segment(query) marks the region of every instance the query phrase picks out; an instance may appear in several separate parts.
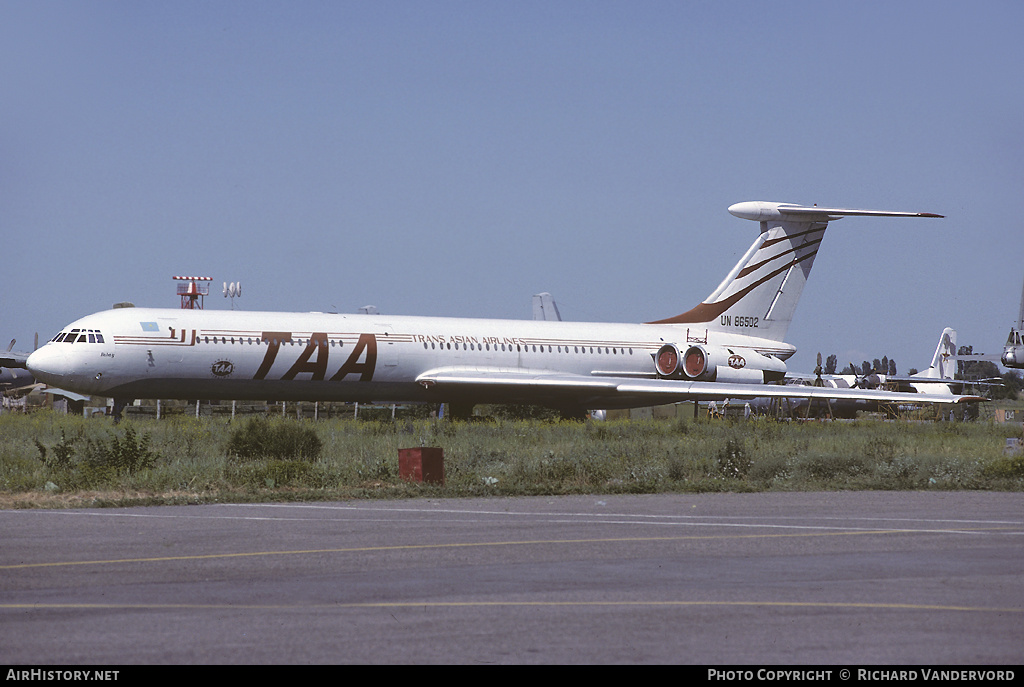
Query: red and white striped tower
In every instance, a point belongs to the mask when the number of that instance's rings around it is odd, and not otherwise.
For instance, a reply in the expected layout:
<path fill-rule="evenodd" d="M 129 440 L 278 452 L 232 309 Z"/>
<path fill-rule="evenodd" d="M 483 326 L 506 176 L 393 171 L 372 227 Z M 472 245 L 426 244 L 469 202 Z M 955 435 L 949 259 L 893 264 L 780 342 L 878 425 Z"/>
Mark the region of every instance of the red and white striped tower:
<path fill-rule="evenodd" d="M 203 309 L 203 298 L 209 294 L 209 284 L 213 277 L 187 276 L 173 276 L 172 279 L 178 282 L 177 287 L 177 292 L 181 297 L 181 309 Z"/>

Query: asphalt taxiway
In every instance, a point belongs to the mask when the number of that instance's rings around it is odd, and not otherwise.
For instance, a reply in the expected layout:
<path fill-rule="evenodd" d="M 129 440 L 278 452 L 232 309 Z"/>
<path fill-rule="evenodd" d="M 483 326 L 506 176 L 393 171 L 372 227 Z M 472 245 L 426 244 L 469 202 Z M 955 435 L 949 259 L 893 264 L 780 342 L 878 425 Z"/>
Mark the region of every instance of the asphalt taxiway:
<path fill-rule="evenodd" d="M 1020 664 L 1024 658 L 1024 494 L 976 492 L 844 492 L 503 498 L 193 506 L 152 508 L 0 511 L 0 662 L 8 664 L 542 663 L 818 664 Z"/>

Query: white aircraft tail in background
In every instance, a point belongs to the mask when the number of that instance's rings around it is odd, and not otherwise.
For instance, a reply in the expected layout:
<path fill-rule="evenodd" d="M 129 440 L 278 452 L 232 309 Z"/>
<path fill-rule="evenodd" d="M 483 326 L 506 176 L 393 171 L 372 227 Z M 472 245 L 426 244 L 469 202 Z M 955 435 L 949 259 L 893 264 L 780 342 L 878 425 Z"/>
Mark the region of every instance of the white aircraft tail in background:
<path fill-rule="evenodd" d="M 561 321 L 561 317 L 552 295 L 547 292 L 533 295 L 532 304 L 533 320 L 554 321 Z"/>
<path fill-rule="evenodd" d="M 945 328 L 941 335 L 929 368 L 910 376 L 911 380 L 918 378 L 925 379 L 942 379 L 953 380 L 956 372 L 956 358 L 957 350 L 956 346 L 957 332 L 951 328 Z"/>
<path fill-rule="evenodd" d="M 901 391 L 915 390 L 920 393 L 938 396 L 952 397 L 961 392 L 965 384 L 973 386 L 1001 386 L 1002 382 L 998 380 L 983 380 L 967 382 L 955 379 L 957 371 L 957 361 L 966 357 L 957 355 L 957 331 L 947 327 L 942 332 L 929 367 L 912 375 L 902 376 L 872 373 L 860 379 L 871 379 L 875 385 L 885 385 L 889 388 L 896 388 Z"/>
<path fill-rule="evenodd" d="M 962 393 L 964 382 L 955 380 L 957 369 L 957 331 L 951 328 L 945 328 L 941 335 L 929 368 L 908 377 L 892 378 L 900 383 L 901 388 L 908 386 L 923 394 L 951 397 L 958 393 Z M 975 386 L 1000 386 L 1002 382 L 981 381 L 971 383 Z"/>

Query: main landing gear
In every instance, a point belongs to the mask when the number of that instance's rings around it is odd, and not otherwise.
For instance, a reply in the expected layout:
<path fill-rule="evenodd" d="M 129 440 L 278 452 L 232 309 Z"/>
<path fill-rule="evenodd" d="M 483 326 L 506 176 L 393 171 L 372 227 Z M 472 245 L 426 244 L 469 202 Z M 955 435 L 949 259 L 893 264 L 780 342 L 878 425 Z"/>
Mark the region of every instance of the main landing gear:
<path fill-rule="evenodd" d="M 114 424 L 118 424 L 122 419 L 124 410 L 127 406 L 134 402 L 134 399 L 118 398 L 114 398 L 111 415 L 113 418 Z"/>

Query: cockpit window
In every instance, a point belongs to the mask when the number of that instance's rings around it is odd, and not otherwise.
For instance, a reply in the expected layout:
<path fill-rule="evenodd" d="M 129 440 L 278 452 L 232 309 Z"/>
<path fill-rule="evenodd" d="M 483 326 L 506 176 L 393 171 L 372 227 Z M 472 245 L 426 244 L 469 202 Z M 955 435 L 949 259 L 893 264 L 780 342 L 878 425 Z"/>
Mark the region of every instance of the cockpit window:
<path fill-rule="evenodd" d="M 68 332 L 61 332 L 51 340 L 56 343 L 64 342 L 65 343 L 104 343 L 104 337 L 98 330 L 84 329 L 73 329 Z"/>

